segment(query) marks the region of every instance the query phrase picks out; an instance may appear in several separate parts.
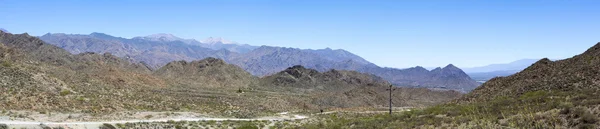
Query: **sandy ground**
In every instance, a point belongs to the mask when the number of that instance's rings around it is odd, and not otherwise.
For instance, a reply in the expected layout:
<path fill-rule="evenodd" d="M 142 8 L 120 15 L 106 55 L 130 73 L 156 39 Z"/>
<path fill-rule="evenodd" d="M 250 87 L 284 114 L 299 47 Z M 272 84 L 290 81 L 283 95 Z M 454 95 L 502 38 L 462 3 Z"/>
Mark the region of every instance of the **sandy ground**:
<path fill-rule="evenodd" d="M 22 117 L 0 116 L 0 124 L 5 124 L 11 128 L 22 129 L 20 128 L 33 129 L 41 129 L 45 126 L 50 127 L 61 127 L 71 129 L 97 129 L 101 125 L 105 123 L 109 124 L 126 123 L 149 122 L 185 121 L 251 121 L 262 120 L 271 121 L 294 120 L 309 118 L 307 116 L 291 114 L 286 112 L 273 116 L 247 119 L 237 118 L 217 118 L 191 112 L 127 112 L 112 114 L 118 116 L 129 115 L 126 117 L 120 118 L 120 120 L 101 120 L 105 118 L 113 118 L 115 117 L 110 115 L 96 118 L 95 117 L 83 114 L 65 114 L 57 113 L 53 114 L 49 113 L 41 114 L 33 112 L 21 111 L 16 111 L 11 114 L 13 116 L 19 116 L 20 113 Z M 99 121 L 92 121 L 87 119 L 95 119 Z M 29 114 L 26 117 L 25 114 Z"/>
<path fill-rule="evenodd" d="M 156 122 L 179 121 L 275 121 L 294 120 L 307 119 L 309 115 L 300 115 L 288 112 L 284 112 L 271 116 L 265 117 L 244 119 L 240 118 L 225 118 L 213 117 L 202 114 L 191 112 L 122 112 L 101 116 L 94 116 L 87 114 L 76 114 L 54 113 L 43 113 L 27 111 L 11 111 L 8 113 L 0 114 L 0 124 L 4 124 L 8 125 L 10 129 L 14 128 L 17 129 L 41 129 L 45 126 L 50 127 L 62 127 L 66 129 L 98 129 L 103 123 L 112 124 L 119 124 L 145 122 Z M 387 113 L 388 111 L 376 110 L 378 111 L 329 111 L 321 113 L 316 113 L 312 115 L 323 114 L 327 114 L 341 112 L 364 113 Z M 394 112 L 410 111 L 412 107 L 395 107 Z"/>

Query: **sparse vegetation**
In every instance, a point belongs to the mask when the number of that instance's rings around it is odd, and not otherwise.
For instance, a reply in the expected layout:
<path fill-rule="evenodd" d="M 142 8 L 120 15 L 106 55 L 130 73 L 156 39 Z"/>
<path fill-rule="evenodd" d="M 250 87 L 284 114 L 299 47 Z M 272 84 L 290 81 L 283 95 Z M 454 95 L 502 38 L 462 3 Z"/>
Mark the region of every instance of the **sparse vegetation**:
<path fill-rule="evenodd" d="M 62 90 L 60 93 L 61 96 L 65 96 L 70 94 L 71 92 L 68 90 Z"/>
<path fill-rule="evenodd" d="M 100 129 L 117 129 L 117 128 L 110 124 L 107 124 L 106 123 L 102 124 L 99 128 Z"/>
<path fill-rule="evenodd" d="M 8 125 L 4 124 L 0 124 L 0 129 L 9 129 Z"/>
<path fill-rule="evenodd" d="M 301 128 L 428 128 L 597 128 L 600 114 L 600 97 L 598 91 L 598 83 L 590 80 L 598 80 L 597 71 L 600 71 L 600 57 L 600 43 L 584 53 L 569 59 L 553 62 L 548 59 L 542 59 L 523 71 L 511 76 L 492 79 L 470 93 L 450 103 L 429 107 L 423 109 L 389 115 L 333 114 L 321 120 L 305 125 Z"/>

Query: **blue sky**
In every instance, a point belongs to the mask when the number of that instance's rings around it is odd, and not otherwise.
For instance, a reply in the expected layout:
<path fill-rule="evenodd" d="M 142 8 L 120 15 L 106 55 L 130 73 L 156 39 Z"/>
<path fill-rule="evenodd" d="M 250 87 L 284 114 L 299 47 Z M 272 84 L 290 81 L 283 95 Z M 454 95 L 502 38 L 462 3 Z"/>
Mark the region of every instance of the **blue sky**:
<path fill-rule="evenodd" d="M 567 58 L 580 53 L 600 41 L 599 29 L 600 14 L 599 1 L 554 0 L 526 1 L 515 0 L 487 1 L 482 0 L 440 1 L 381 1 L 377 0 L 359 1 L 281 0 L 247 0 L 243 1 L 221 0 L 215 1 L 193 0 L 186 1 L 176 0 L 163 1 L 143 0 L 97 0 L 60 0 L 54 1 L 0 0 L 0 27 L 14 33 L 27 32 L 32 35 L 42 35 L 49 32 L 58 33 L 88 34 L 92 32 L 101 32 L 121 37 L 130 37 L 160 33 L 169 33 L 185 38 L 203 39 L 212 36 L 223 37 L 230 40 L 253 45 L 266 45 L 317 49 L 329 47 L 335 49 L 345 49 L 381 66 L 403 68 L 419 65 L 427 67 L 444 66 L 450 63 L 460 67 L 482 66 L 487 64 L 504 63 L 525 58 L 540 58 L 547 57 L 553 59 Z"/>

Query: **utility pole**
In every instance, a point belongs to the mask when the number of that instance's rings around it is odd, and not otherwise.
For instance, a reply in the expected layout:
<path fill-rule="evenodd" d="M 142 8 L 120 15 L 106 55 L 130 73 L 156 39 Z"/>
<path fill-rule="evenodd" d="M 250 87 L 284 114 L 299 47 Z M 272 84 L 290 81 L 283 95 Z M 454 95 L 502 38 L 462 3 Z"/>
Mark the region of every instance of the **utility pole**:
<path fill-rule="evenodd" d="M 393 85 L 389 85 L 389 89 L 385 89 L 389 91 L 389 113 L 391 116 L 392 112 L 392 91 L 397 90 L 393 88 Z"/>

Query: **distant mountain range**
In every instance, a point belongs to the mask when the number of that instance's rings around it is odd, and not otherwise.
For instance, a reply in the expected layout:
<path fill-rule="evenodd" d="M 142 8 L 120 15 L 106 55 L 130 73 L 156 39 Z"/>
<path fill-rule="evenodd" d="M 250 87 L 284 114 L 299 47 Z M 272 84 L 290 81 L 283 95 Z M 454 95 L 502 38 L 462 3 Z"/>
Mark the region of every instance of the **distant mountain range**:
<path fill-rule="evenodd" d="M 253 46 L 245 44 L 241 44 L 219 38 L 211 38 L 201 41 L 180 38 L 170 34 L 158 34 L 136 37 L 129 39 L 117 37 L 101 33 L 92 33 L 88 35 L 74 34 L 49 33 L 39 37 L 46 42 L 62 48 L 72 53 L 92 52 L 99 53 L 103 53 L 108 52 L 120 57 L 124 57 L 133 61 L 142 62 L 152 69 L 156 69 L 167 64 L 169 62 L 181 60 L 190 61 L 202 59 L 209 57 L 219 58 L 229 63 L 239 66 L 254 75 L 263 76 L 274 74 L 287 68 L 296 65 L 301 65 L 322 72 L 332 69 L 345 70 L 351 70 L 375 75 L 381 77 L 395 85 L 401 86 L 416 87 L 447 88 L 467 92 L 479 85 L 460 69 L 452 65 L 428 71 L 422 67 L 417 67 L 405 69 L 387 68 L 380 67 L 350 52 L 340 49 L 334 50 L 329 48 L 316 50 L 266 46 Z"/>
<path fill-rule="evenodd" d="M 499 64 L 492 64 L 484 66 L 479 67 L 463 68 L 461 69 L 467 73 L 482 73 L 486 72 L 503 71 L 512 71 L 517 70 L 519 71 L 524 69 L 534 63 L 540 59 L 522 59 L 520 60 L 514 61 L 509 63 Z"/>
<path fill-rule="evenodd" d="M 463 68 L 462 69 L 473 79 L 482 82 L 492 79 L 492 78 L 497 77 L 508 76 L 516 73 L 530 66 L 534 63 L 540 59 L 522 59 L 520 60 L 514 61 L 509 63 L 501 64 L 493 64 L 479 67 Z"/>

